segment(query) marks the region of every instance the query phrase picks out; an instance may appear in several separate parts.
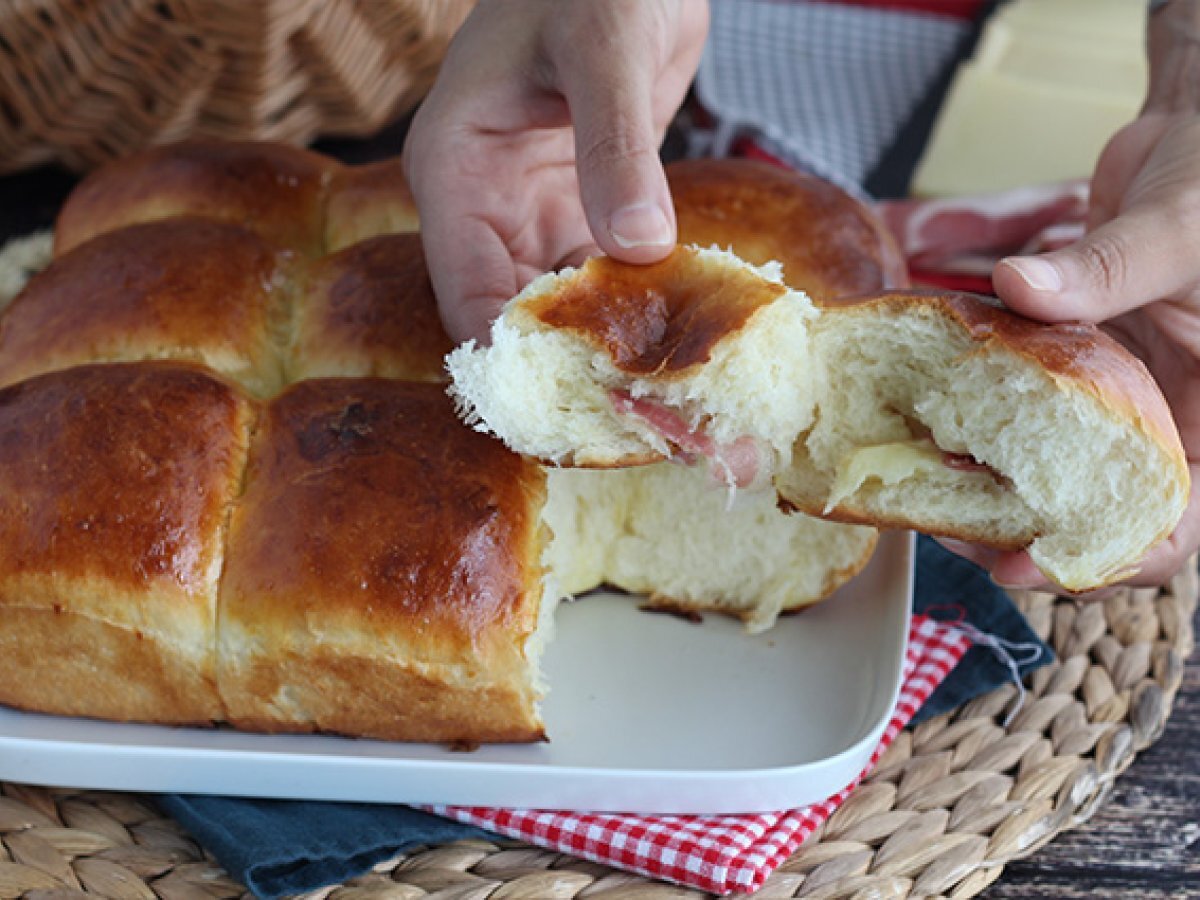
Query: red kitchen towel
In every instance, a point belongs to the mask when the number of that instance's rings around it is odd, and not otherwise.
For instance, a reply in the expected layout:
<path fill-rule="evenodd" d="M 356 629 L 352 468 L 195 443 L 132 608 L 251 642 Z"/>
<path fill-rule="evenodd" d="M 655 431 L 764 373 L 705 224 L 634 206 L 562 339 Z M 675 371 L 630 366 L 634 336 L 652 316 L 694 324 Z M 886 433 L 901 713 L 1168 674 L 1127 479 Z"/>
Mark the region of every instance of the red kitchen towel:
<path fill-rule="evenodd" d="M 594 814 L 559 811 L 437 806 L 428 808 L 440 815 L 561 852 L 718 894 L 755 890 L 828 819 L 862 778 L 866 776 L 911 718 L 971 646 L 971 640 L 960 629 L 925 616 L 913 616 L 906 656 L 904 683 L 893 714 L 870 761 L 855 782 L 824 801 L 807 807 L 772 813 L 714 816 L 643 816 L 627 814 Z"/>

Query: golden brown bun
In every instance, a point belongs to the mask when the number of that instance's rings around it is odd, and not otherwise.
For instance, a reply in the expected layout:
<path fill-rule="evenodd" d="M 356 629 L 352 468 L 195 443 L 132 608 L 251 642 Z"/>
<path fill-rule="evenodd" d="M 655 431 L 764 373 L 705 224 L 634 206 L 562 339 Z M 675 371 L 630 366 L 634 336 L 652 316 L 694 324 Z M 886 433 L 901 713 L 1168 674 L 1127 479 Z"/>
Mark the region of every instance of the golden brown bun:
<path fill-rule="evenodd" d="M 1049 579 L 1073 592 L 1094 589 L 1127 577 L 1147 551 L 1172 531 L 1186 507 L 1189 490 L 1188 464 L 1166 400 L 1140 360 L 1094 325 L 1046 325 L 1023 318 L 979 297 L 965 294 L 907 291 L 860 299 L 829 310 L 817 321 L 813 341 L 823 388 L 814 427 L 797 441 L 792 465 L 776 476 L 779 494 L 795 508 L 836 520 L 885 527 L 904 527 L 1008 550 L 1025 550 Z"/>
<path fill-rule="evenodd" d="M 506 305 L 492 327 L 490 346 L 462 345 L 446 357 L 452 393 L 468 423 L 496 434 L 517 452 L 561 465 L 584 468 L 618 468 L 658 461 L 679 452 L 707 457 L 724 482 L 748 487 L 771 467 L 775 457 L 788 458 L 797 433 L 812 423 L 811 391 L 800 374 L 809 363 L 805 322 L 817 313 L 809 299 L 778 280 L 778 266 L 757 268 L 717 248 L 677 247 L 663 262 L 651 265 L 624 264 L 607 257 L 591 258 L 580 267 L 538 277 Z M 779 393 L 779 384 L 791 385 L 786 396 Z"/>
<path fill-rule="evenodd" d="M 683 377 L 708 362 L 716 345 L 741 330 L 758 310 L 768 306 L 788 292 L 783 284 L 762 278 L 748 268 L 722 265 L 689 248 L 677 248 L 665 261 L 648 265 L 626 265 L 605 256 L 588 259 L 574 277 L 560 279 L 553 290 L 527 298 L 518 307 L 522 318 L 532 318 L 545 327 L 565 330 L 604 353 L 618 370 L 633 375 L 649 375 L 666 380 Z"/>
<path fill-rule="evenodd" d="M 1177 475 L 1187 479 L 1186 456 L 1170 409 L 1159 387 L 1142 362 L 1098 326 L 1087 324 L 1046 324 L 1028 319 L 976 295 L 957 292 L 927 291 L 899 291 L 880 296 L 854 299 L 848 305 L 880 312 L 883 316 L 894 316 L 905 308 L 933 309 L 962 329 L 976 344 L 1000 346 L 1045 371 L 1057 381 L 1094 398 L 1116 417 L 1136 424 L 1173 458 Z"/>
<path fill-rule="evenodd" d="M 282 317 L 287 254 L 242 227 L 211 220 L 177 218 L 132 226 L 103 234 L 63 255 L 33 279 L 13 303 L 0 324 L 0 386 L 42 373 L 91 362 L 169 358 L 202 361 L 261 397 L 279 391 L 282 377 L 280 354 L 274 343 L 275 322 Z"/>
<path fill-rule="evenodd" d="M 325 251 L 331 253 L 374 236 L 415 232 L 420 229 L 416 204 L 408 187 L 399 158 L 372 164 L 339 169 L 334 174 L 330 184 L 325 217 Z"/>
<path fill-rule="evenodd" d="M 417 381 L 445 381 L 444 358 L 454 345 L 443 329 L 425 264 L 420 237 L 413 233 L 371 238 L 309 264 L 296 300 L 294 343 L 287 368 L 289 381 L 332 376 L 377 376 Z"/>
<path fill-rule="evenodd" d="M 680 243 L 707 246 L 715 244 L 758 266 L 775 260 L 783 265 L 783 279 L 790 287 L 806 292 L 817 304 L 826 304 L 839 298 L 876 292 L 908 283 L 904 261 L 891 236 L 870 208 L 834 185 L 815 177 L 756 160 L 684 160 L 668 164 L 666 171 L 675 206 Z"/>
<path fill-rule="evenodd" d="M 700 451 L 725 471 L 721 478 L 744 486 L 753 483 L 772 455 L 789 456 L 796 434 L 811 423 L 811 390 L 799 375 L 807 364 L 806 321 L 817 313 L 809 299 L 778 280 L 778 266 L 757 268 L 717 248 L 677 247 L 663 262 L 651 265 L 624 264 L 607 257 L 590 258 L 581 267 L 538 277 L 506 305 L 492 327 L 489 347 L 466 343 L 446 358 L 454 395 L 468 421 L 495 433 L 517 452 L 571 467 L 613 468 L 658 461 L 676 452 Z M 724 462 L 735 456 L 741 461 L 736 471 Z M 793 385 L 788 396 L 780 396 L 779 384 Z"/>
<path fill-rule="evenodd" d="M 544 475 L 537 465 L 505 450 L 498 442 L 461 426 L 441 385 L 410 384 L 373 379 L 327 379 L 298 383 L 270 404 L 252 448 L 245 492 L 233 513 L 221 596 L 220 685 L 231 723 L 268 731 L 328 731 L 404 740 L 534 740 L 543 736 L 524 647 L 534 628 L 542 595 L 540 508 L 544 498 Z"/>
<path fill-rule="evenodd" d="M 238 489 L 255 408 L 239 391 L 201 368 L 163 362 L 85 367 L 47 374 L 0 391 L 0 653 L 7 675 L 0 679 L 0 703 L 47 712 L 155 722 L 206 723 L 223 718 L 216 688 L 215 649 L 218 580 L 221 573 L 226 513 Z"/>
<path fill-rule="evenodd" d="M 293 248 L 306 255 L 318 255 L 323 249 L 323 208 L 326 184 L 340 164 L 324 156 L 283 144 L 197 140 L 155 148 L 112 163 L 89 175 L 64 204 L 56 224 L 56 255 L 61 255 L 98 234 L 131 224 L 186 214 L 214 218 L 243 226 L 284 247 Z"/>

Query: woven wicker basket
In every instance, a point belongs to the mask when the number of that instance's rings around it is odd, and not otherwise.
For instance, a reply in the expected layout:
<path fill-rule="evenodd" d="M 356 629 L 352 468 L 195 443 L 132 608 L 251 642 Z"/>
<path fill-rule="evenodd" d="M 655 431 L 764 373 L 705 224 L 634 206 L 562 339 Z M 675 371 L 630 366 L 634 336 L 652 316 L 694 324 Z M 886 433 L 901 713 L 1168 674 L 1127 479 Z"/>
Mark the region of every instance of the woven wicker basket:
<path fill-rule="evenodd" d="M 449 39 L 472 5 L 472 0 L 3 0 L 0 4 L 0 174 L 55 160 L 80 171 L 144 146 L 190 136 L 306 142 L 320 135 L 367 135 L 412 106 L 430 84 Z"/>

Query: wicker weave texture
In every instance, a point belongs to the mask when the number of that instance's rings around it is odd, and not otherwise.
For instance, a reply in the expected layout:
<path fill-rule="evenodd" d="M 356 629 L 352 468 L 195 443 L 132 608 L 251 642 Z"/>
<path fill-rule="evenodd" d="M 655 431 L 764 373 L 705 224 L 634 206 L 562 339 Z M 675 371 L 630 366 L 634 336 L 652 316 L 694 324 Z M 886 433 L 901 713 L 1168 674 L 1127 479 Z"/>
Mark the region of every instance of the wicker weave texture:
<path fill-rule="evenodd" d="M 0 174 L 55 160 L 79 171 L 145 146 L 192 136 L 269 139 L 305 143 L 319 135 L 365 136 L 413 105 L 430 85 L 448 41 L 472 5 L 472 0 L 5 0 L 0 5 Z"/>
<path fill-rule="evenodd" d="M 1164 590 L 1125 590 L 1103 603 L 1083 605 L 1044 594 L 1027 593 L 1016 597 L 1037 631 L 1054 645 L 1060 660 L 1032 676 L 1024 706 L 1007 726 L 1001 725 L 1017 694 L 1009 686 L 902 734 L 872 775 L 803 849 L 776 871 L 756 898 L 971 897 L 998 878 L 1007 861 L 1026 855 L 1091 816 L 1109 794 L 1118 775 L 1163 731 L 1190 649 L 1198 583 L 1194 562 Z M 34 788 L 4 783 L 0 800 L 0 897 L 229 898 L 249 896 L 173 823 L 135 795 Z M 409 853 L 354 881 L 306 896 L 346 900 L 412 900 L 432 896 L 446 900 L 547 900 L 551 898 L 667 900 L 708 896 L 513 842 L 468 841 Z"/>

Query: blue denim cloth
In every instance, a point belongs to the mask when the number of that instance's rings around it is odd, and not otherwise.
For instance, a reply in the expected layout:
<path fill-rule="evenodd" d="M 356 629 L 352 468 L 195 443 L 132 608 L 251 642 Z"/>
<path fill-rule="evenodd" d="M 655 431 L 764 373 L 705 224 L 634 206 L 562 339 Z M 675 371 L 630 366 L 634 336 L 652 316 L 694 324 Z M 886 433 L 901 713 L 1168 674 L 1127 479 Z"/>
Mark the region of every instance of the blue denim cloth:
<path fill-rule="evenodd" d="M 373 865 L 417 845 L 433 845 L 476 836 L 490 837 L 487 832 L 401 806 L 303 801 L 280 801 L 193 795 L 172 795 L 159 798 L 163 809 L 185 827 L 233 875 L 260 897 L 274 898 L 336 884 L 369 871 Z M 1016 643 L 1036 642 L 1045 649 L 1038 662 L 1022 671 L 1050 662 L 1053 653 L 1041 643 L 1003 591 L 996 587 L 983 571 L 924 537 L 918 538 L 914 609 L 946 620 L 961 617 L 983 632 Z M 913 721 L 951 709 L 1010 680 L 1010 672 L 992 651 L 978 646 L 972 648 Z"/>
<path fill-rule="evenodd" d="M 1033 631 L 1005 592 L 994 584 L 986 573 L 974 564 L 945 549 L 935 541 L 922 535 L 917 542 L 914 594 L 914 611 L 942 620 L 962 620 L 982 632 L 1014 646 L 1027 645 L 1030 652 L 1013 654 L 1023 661 L 1018 667 L 1022 676 L 1052 661 L 1054 653 Z M 1012 680 L 1011 671 L 995 650 L 977 643 L 972 647 L 912 720 L 912 725 L 955 708 Z"/>
<path fill-rule="evenodd" d="M 195 795 L 164 795 L 158 799 L 163 810 L 187 829 L 196 840 L 217 858 L 223 867 L 259 897 L 274 898 L 303 893 L 364 874 L 377 864 L 418 845 L 436 845 L 472 837 L 495 838 L 490 833 L 404 806 L 308 801 L 286 801 Z"/>

